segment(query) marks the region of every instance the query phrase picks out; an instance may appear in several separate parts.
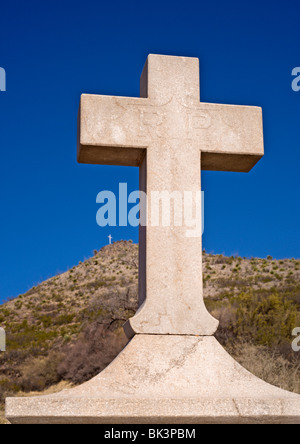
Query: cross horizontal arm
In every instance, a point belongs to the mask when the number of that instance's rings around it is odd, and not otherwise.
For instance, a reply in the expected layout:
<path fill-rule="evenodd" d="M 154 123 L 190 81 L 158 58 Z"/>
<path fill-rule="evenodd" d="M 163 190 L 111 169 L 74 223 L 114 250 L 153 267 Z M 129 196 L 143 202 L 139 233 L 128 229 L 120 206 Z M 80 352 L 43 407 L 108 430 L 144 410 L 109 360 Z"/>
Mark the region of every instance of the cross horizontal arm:
<path fill-rule="evenodd" d="M 79 113 L 78 161 L 82 163 L 133 166 L 141 166 L 146 150 L 152 143 L 175 140 L 181 141 L 182 145 L 187 144 L 198 148 L 202 155 L 202 162 L 201 169 L 206 170 L 248 172 L 264 154 L 262 118 L 262 110 L 258 107 L 211 104 L 199 102 L 188 105 L 174 97 L 165 104 L 158 104 L 149 98 L 135 98 L 106 96 L 82 95 Z"/>
<path fill-rule="evenodd" d="M 201 169 L 206 170 L 244 172 L 248 172 L 258 161 L 264 154 L 264 148 L 262 118 L 262 110 L 258 107 L 200 103 L 198 110 L 191 111 L 189 126 L 194 140 L 196 140 L 202 154 Z"/>
<path fill-rule="evenodd" d="M 79 130 L 78 139 L 78 161 L 81 163 L 113 165 L 134 166 L 139 166 L 141 163 L 145 154 L 145 148 L 148 146 L 147 133 L 141 129 L 141 118 L 149 111 L 151 116 L 151 105 L 147 99 L 93 95 L 84 95 L 81 96 L 78 120 L 79 118 L 78 126 Z"/>

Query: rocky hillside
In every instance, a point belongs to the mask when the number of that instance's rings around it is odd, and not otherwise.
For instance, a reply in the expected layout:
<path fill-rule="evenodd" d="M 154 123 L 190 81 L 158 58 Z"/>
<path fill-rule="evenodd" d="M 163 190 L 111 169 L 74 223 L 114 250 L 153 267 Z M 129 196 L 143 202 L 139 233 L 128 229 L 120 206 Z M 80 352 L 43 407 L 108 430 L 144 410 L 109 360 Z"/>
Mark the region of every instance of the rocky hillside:
<path fill-rule="evenodd" d="M 121 241 L 94 252 L 94 256 L 68 271 L 42 283 L 25 294 L 0 306 L 0 325 L 7 331 L 7 353 L 0 353 L 0 403 L 9 394 L 44 390 L 62 381 L 78 384 L 91 378 L 105 367 L 128 342 L 121 328 L 125 321 L 134 314 L 137 308 L 138 246 L 130 242 Z M 300 325 L 300 284 L 300 260 L 251 259 L 204 254 L 204 292 L 207 306 L 214 316 L 220 319 L 218 338 L 238 360 L 252 371 L 270 382 L 291 390 L 300 391 L 299 353 L 291 352 L 292 329 Z"/>

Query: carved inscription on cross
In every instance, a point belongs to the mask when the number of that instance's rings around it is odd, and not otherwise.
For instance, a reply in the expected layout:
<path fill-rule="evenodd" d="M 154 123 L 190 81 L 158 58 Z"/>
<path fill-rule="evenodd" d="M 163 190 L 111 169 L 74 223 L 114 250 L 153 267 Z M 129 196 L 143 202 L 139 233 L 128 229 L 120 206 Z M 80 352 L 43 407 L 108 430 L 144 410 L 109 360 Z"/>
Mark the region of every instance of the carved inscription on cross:
<path fill-rule="evenodd" d="M 199 61 L 195 58 L 149 55 L 141 77 L 140 98 L 135 98 L 89 95 L 82 95 L 79 114 L 78 161 L 82 163 L 133 166 L 140 166 L 140 189 L 148 193 L 155 191 L 182 192 L 187 191 L 195 193 L 201 189 L 201 170 L 248 172 L 263 155 L 262 109 L 255 107 L 200 103 Z M 202 274 L 202 239 L 187 238 L 185 226 L 177 227 L 148 226 L 140 228 L 140 254 L 139 287 L 140 308 L 135 316 L 127 323 L 125 330 L 129 337 L 138 334 L 213 335 L 219 323 L 207 312 L 203 299 Z"/>

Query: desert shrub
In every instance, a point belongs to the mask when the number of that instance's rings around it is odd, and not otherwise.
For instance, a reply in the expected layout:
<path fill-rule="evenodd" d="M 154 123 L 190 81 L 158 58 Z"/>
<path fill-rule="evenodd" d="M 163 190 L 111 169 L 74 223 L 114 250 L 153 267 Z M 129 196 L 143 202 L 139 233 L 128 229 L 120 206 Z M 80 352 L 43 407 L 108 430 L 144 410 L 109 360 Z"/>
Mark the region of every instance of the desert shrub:
<path fill-rule="evenodd" d="M 125 345 L 127 340 L 124 334 L 119 331 L 112 332 L 108 331 L 105 327 L 95 322 L 88 325 L 79 339 L 69 347 L 61 364 L 59 365 L 58 370 L 60 377 L 76 384 L 82 383 L 89 380 L 101 371 L 115 358 Z"/>
<path fill-rule="evenodd" d="M 99 279 L 91 282 L 88 282 L 85 286 L 85 288 L 89 290 L 94 291 L 102 287 L 106 287 L 108 282 L 103 279 Z"/>
<path fill-rule="evenodd" d="M 20 310 L 22 308 L 23 304 L 21 300 L 17 300 L 15 303 L 15 308 L 16 310 Z"/>
<path fill-rule="evenodd" d="M 24 328 L 18 327 L 18 331 L 9 331 L 7 335 L 7 349 L 11 351 L 20 351 L 36 349 L 45 349 L 49 347 L 53 340 L 57 338 L 59 334 L 59 332 L 55 330 L 49 331 L 43 329 L 39 329 L 34 326 L 28 326 L 28 325 Z"/>
<path fill-rule="evenodd" d="M 240 292 L 236 295 L 228 293 L 219 296 L 215 299 L 210 298 L 206 300 L 206 304 L 209 311 L 220 321 L 220 325 L 216 335 L 217 339 L 224 345 L 242 340 L 258 345 L 265 345 L 281 351 L 285 357 L 291 357 L 291 344 L 292 338 L 291 334 L 293 329 L 300 324 L 299 298 L 299 292 L 292 288 L 286 287 L 279 290 L 274 288 Z"/>
<path fill-rule="evenodd" d="M 225 256 L 221 255 L 216 255 L 213 261 L 213 262 L 215 265 L 222 264 L 226 264 L 227 262 L 227 258 Z"/>
<path fill-rule="evenodd" d="M 54 324 L 59 326 L 69 324 L 73 322 L 75 318 L 75 314 L 63 314 L 59 316 L 54 320 Z"/>
<path fill-rule="evenodd" d="M 1 310 L 0 308 L 0 312 L 1 318 L 2 316 L 5 320 L 7 318 L 12 314 L 10 310 L 6 308 L 2 308 Z"/>
<path fill-rule="evenodd" d="M 15 382 L 9 379 L 0 379 L 0 403 L 4 402 L 4 401 L 7 396 L 11 396 L 14 395 L 21 390 L 20 386 Z"/>
<path fill-rule="evenodd" d="M 53 318 L 49 315 L 45 315 L 41 317 L 40 320 L 42 323 L 44 328 L 48 328 L 52 326 L 53 322 Z"/>
<path fill-rule="evenodd" d="M 237 288 L 238 287 L 245 287 L 249 285 L 249 280 L 241 279 L 243 278 L 237 279 L 239 277 L 235 276 L 237 277 L 229 278 L 219 278 L 217 279 L 217 283 L 219 287 L 220 288 L 233 287 Z"/>
<path fill-rule="evenodd" d="M 291 332 L 297 323 L 297 319 L 299 315 L 298 307 L 296 303 L 288 298 L 283 294 L 281 294 L 274 291 L 266 297 L 261 298 L 252 292 L 242 293 L 236 297 L 234 302 L 238 305 L 236 313 L 236 323 L 231 327 L 236 335 L 245 339 L 253 340 L 256 343 L 261 345 L 276 346 L 291 340 Z"/>
<path fill-rule="evenodd" d="M 51 352 L 47 357 L 38 357 L 33 359 L 29 359 L 23 366 L 21 371 L 22 375 L 20 379 L 20 385 L 23 391 L 27 392 L 34 391 L 42 391 L 51 386 L 58 383 L 61 379 L 58 372 L 58 367 L 62 359 L 63 354 L 56 352 Z"/>

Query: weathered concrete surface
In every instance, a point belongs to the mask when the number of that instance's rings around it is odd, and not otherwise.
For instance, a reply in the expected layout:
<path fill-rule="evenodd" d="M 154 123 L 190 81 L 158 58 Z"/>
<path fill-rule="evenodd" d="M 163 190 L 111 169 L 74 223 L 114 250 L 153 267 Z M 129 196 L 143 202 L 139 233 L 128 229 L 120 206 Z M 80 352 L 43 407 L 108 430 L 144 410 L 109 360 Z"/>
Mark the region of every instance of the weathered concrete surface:
<path fill-rule="evenodd" d="M 205 423 L 300 423 L 300 396 L 283 391 L 260 380 L 244 369 L 228 355 L 214 337 L 137 335 L 107 369 L 90 381 L 77 388 L 54 395 L 31 398 L 7 398 L 6 416 L 13 423 L 104 423 L 108 424 L 135 423 L 149 424 L 154 423 L 188 424 Z"/>

